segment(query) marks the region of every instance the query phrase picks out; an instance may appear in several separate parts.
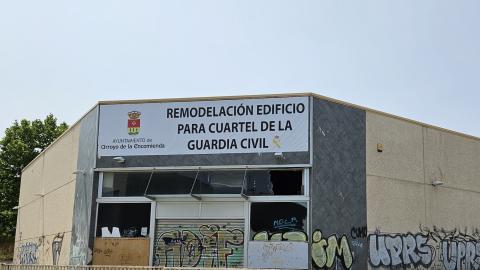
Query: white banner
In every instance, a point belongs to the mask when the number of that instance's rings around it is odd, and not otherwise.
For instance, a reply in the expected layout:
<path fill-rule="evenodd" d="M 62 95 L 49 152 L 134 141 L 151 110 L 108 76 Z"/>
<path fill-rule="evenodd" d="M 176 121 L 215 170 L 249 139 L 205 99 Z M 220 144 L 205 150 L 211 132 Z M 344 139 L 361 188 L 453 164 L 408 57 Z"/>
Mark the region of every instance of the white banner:
<path fill-rule="evenodd" d="M 100 105 L 98 148 L 98 156 L 162 155 L 201 154 L 280 152 L 287 152 L 308 151 L 309 124 L 308 119 L 309 112 L 308 97 L 253 99 L 190 102 Z"/>

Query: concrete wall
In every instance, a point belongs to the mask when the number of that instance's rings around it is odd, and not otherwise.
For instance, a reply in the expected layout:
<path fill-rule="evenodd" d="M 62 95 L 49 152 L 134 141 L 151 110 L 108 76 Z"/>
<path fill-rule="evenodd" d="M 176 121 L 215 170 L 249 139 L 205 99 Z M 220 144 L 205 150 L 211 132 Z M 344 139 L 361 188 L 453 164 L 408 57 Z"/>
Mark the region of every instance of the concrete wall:
<path fill-rule="evenodd" d="M 14 261 L 18 263 L 33 264 L 68 264 L 69 250 L 72 226 L 73 206 L 73 201 L 75 189 L 75 177 L 73 173 L 77 167 L 79 128 L 75 126 L 70 129 L 51 146 L 45 150 L 23 171 L 22 175 L 16 233 Z"/>
<path fill-rule="evenodd" d="M 365 111 L 319 99 L 314 99 L 313 116 L 313 163 L 310 194 L 311 198 L 311 219 L 312 229 L 311 252 L 314 269 L 365 269 L 367 264 L 366 219 L 366 204 L 365 147 Z"/>
<path fill-rule="evenodd" d="M 478 269 L 480 261 L 480 210 L 480 141 L 474 139 L 367 111 L 367 134 L 366 138 L 367 170 L 367 224 L 369 236 L 369 264 L 371 268 L 412 267 L 435 269 Z M 431 183 L 437 179 L 445 184 L 434 187 Z M 378 142 L 384 145 L 383 153 L 376 150 Z"/>
<path fill-rule="evenodd" d="M 310 186 L 311 201 L 310 234 L 310 254 L 313 268 L 357 269 L 376 268 L 480 269 L 480 140 L 374 112 L 312 97 L 313 119 L 313 160 L 308 153 L 287 153 L 286 161 L 278 161 L 270 154 L 213 155 L 189 156 L 128 157 L 126 165 L 131 166 L 218 165 L 252 165 L 265 164 L 276 165 L 312 163 Z M 15 259 L 16 263 L 55 264 L 86 264 L 90 263 L 95 221 L 98 174 L 93 171 L 95 167 L 113 168 L 123 166 L 112 162 L 111 158 L 96 159 L 96 143 L 98 107 L 90 112 L 23 171 L 15 247 Z M 383 152 L 377 152 L 377 143 L 384 146 Z M 444 182 L 439 186 L 431 186 L 434 180 Z M 85 174 L 71 174 L 76 170 L 83 170 Z"/>
<path fill-rule="evenodd" d="M 86 172 L 76 176 L 74 203 L 72 204 L 73 218 L 72 235 L 70 249 L 69 265 L 85 265 L 90 263 L 92 259 L 93 239 L 93 235 L 95 224 L 95 213 L 91 209 L 96 209 L 96 205 L 94 201 L 96 197 L 96 192 L 98 185 L 98 173 L 94 172 L 96 157 L 96 143 L 98 116 L 98 105 L 88 113 L 78 124 L 80 137 L 78 144 L 79 144 L 78 159 L 75 165 L 77 169 Z"/>

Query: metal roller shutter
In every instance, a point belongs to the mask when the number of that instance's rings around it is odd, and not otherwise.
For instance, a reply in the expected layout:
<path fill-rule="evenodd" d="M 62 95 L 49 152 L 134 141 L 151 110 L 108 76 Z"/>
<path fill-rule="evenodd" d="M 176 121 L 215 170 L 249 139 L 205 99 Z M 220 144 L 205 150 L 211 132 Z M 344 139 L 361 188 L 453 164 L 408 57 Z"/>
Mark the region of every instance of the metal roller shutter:
<path fill-rule="evenodd" d="M 244 220 L 238 220 L 157 220 L 156 224 L 154 250 L 154 265 L 158 266 L 173 267 L 243 267 L 244 249 Z"/>

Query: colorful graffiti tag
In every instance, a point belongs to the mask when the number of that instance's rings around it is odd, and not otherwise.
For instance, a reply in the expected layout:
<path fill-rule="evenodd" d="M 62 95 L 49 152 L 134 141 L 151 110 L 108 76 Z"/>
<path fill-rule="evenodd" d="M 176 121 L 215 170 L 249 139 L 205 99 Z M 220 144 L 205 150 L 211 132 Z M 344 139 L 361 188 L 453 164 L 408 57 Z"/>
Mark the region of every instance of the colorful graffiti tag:
<path fill-rule="evenodd" d="M 306 232 L 298 231 L 280 232 L 270 233 L 266 231 L 261 231 L 263 232 L 259 232 L 254 235 L 253 240 L 258 241 L 289 241 L 293 242 L 294 241 L 307 241 L 308 239 Z"/>
<path fill-rule="evenodd" d="M 462 231 L 458 229 L 450 230 L 440 229 L 436 227 L 432 229 L 420 226 L 420 232 L 415 234 L 410 233 L 402 234 L 381 234 L 378 232 L 369 236 L 369 262 L 372 267 L 416 267 L 421 266 L 433 269 L 459 270 L 464 269 L 480 269 L 480 234 L 478 229 L 472 229 L 470 234 L 466 228 Z"/>
<path fill-rule="evenodd" d="M 316 267 L 323 269 L 323 268 L 327 269 L 333 267 L 335 262 L 340 262 L 345 269 L 350 269 L 353 263 L 353 254 L 348 240 L 346 236 L 342 235 L 339 240 L 336 235 L 332 235 L 327 238 L 324 238 L 320 229 L 313 232 L 312 241 L 311 252 L 313 262 Z"/>
<path fill-rule="evenodd" d="M 243 226 L 238 228 L 222 224 L 210 224 L 208 225 L 183 225 L 181 229 L 165 231 L 160 234 L 155 243 L 155 260 L 153 264 L 168 267 L 243 267 L 243 249 L 244 237 Z"/>

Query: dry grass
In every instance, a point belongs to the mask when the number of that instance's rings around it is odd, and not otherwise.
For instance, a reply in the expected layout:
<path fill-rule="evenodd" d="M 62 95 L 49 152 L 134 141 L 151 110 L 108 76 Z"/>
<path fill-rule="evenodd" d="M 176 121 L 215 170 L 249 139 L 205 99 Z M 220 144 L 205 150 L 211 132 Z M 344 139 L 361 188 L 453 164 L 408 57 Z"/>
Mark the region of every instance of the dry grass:
<path fill-rule="evenodd" d="M 12 261 L 13 257 L 14 249 L 14 240 L 12 239 L 10 240 L 0 240 L 0 262 L 7 261 Z"/>

